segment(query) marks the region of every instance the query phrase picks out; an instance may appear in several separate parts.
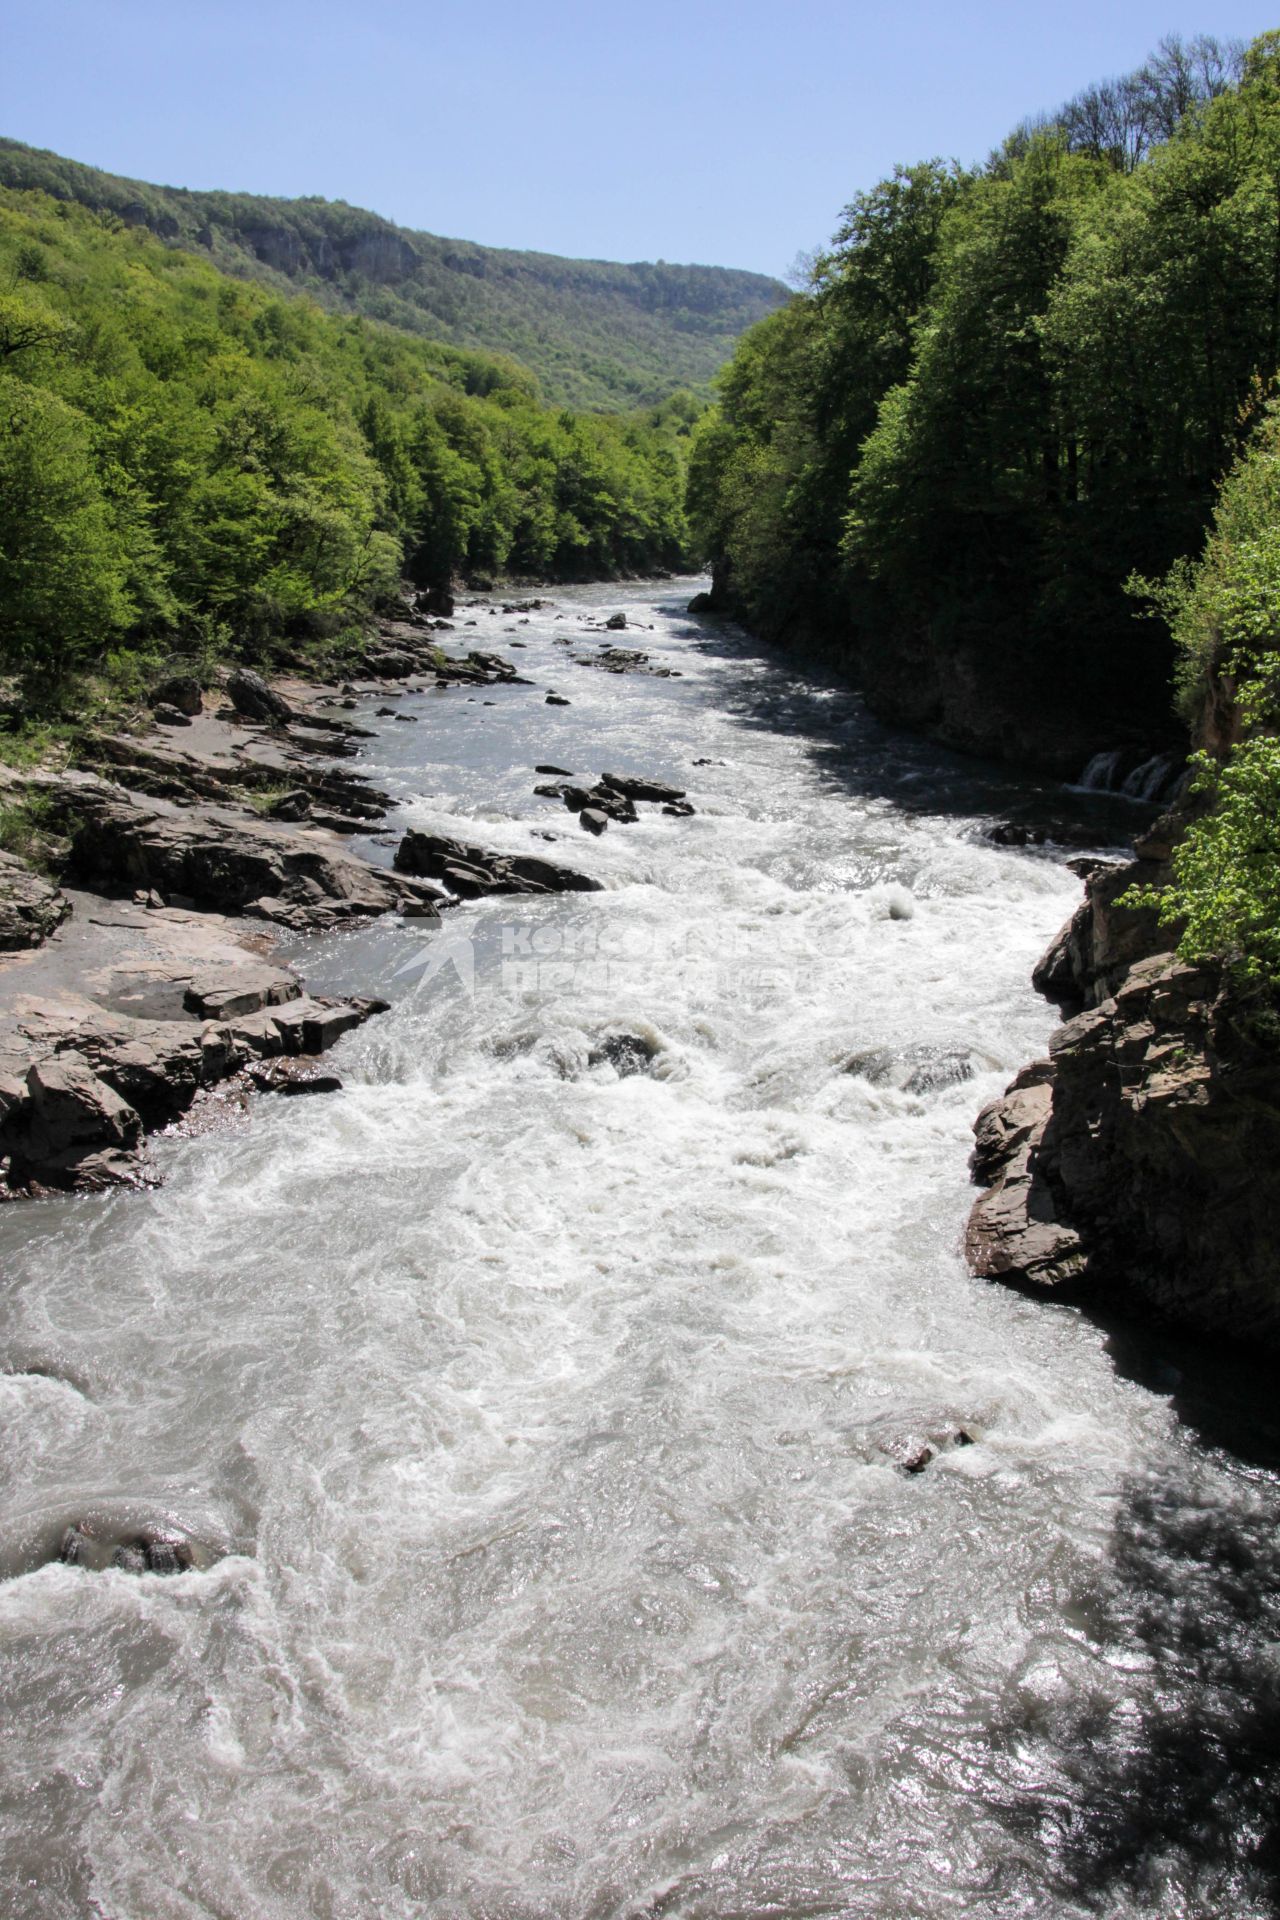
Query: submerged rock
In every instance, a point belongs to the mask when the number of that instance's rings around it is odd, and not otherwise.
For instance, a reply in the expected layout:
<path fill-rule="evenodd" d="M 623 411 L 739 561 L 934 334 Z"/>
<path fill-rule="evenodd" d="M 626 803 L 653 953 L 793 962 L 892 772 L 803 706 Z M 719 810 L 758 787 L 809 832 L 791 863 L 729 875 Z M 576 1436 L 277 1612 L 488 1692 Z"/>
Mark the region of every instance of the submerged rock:
<path fill-rule="evenodd" d="M 623 1078 L 649 1071 L 659 1052 L 658 1044 L 644 1035 L 630 1032 L 609 1035 L 588 1053 L 588 1064 L 593 1066 L 608 1063 Z"/>

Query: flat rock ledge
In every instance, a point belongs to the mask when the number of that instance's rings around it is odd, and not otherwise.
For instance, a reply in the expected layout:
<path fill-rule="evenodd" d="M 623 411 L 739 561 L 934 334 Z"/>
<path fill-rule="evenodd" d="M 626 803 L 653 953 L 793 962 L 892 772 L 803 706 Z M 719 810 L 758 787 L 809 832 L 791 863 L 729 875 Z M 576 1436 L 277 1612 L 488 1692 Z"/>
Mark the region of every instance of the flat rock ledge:
<path fill-rule="evenodd" d="M 230 806 L 187 804 L 137 794 L 91 773 L 27 776 L 21 790 L 39 793 L 70 842 L 65 874 L 73 884 L 104 894 L 154 892 L 165 904 L 262 918 L 295 930 L 328 929 L 351 920 L 409 908 L 421 917 L 432 914 L 440 891 L 376 867 L 346 851 L 339 838 L 323 829 L 259 818 L 250 811 Z"/>
<path fill-rule="evenodd" d="M 973 1273 L 1026 1288 L 1133 1310 L 1207 1333 L 1280 1348 L 1280 1062 L 1274 1050 L 1254 1041 L 1219 971 L 1156 953 L 1127 967 L 1113 992 L 1067 1021 L 1053 1037 L 1049 1058 L 1025 1068 L 975 1122 L 974 1178 L 989 1189 L 972 1208 L 966 1232 L 966 1255 Z"/>
<path fill-rule="evenodd" d="M 72 894 L 76 911 L 64 932 L 42 952 L 16 956 L 0 977 L 0 1198 L 156 1184 L 160 1176 L 145 1144 L 147 1134 L 179 1117 L 207 1090 L 254 1065 L 320 1055 L 386 1003 L 369 999 L 338 1001 L 308 995 L 292 970 L 271 964 L 243 943 L 252 937 L 223 916 L 118 904 Z"/>

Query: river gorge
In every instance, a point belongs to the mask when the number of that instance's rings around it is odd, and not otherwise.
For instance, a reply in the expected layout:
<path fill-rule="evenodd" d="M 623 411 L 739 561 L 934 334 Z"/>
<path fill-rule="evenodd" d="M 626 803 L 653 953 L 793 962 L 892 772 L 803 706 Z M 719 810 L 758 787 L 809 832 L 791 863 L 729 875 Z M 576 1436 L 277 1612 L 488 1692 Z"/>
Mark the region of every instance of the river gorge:
<path fill-rule="evenodd" d="M 459 607 L 529 682 L 361 700 L 362 770 L 397 799 L 396 824 L 565 862 L 602 883 L 593 893 L 464 902 L 434 925 L 395 918 L 286 944 L 316 991 L 378 993 L 393 1004 L 333 1050 L 343 1090 L 303 1101 L 267 1101 L 157 1140 L 162 1188 L 0 1208 L 0 1707 L 7 1914 L 18 1920 L 646 1920 L 837 1915 L 864 1920 L 1265 1916 L 1277 1911 L 1276 1446 L 1235 1388 L 1236 1431 L 1186 1398 L 1194 1359 L 967 1275 L 962 1256 L 972 1118 L 1047 1041 L 1056 1016 L 1030 987 L 1032 965 L 1080 896 L 1068 853 L 1121 844 L 1133 804 L 1029 784 L 877 725 L 855 694 L 684 610 L 696 580 L 557 590 L 530 613 Z M 26 1544 L 96 1512 L 167 1520 L 204 1546 L 202 1566 L 167 1577 L 25 1560 Z M 688 790 L 690 816 L 651 807 L 593 837 L 540 784 L 547 766 L 584 780 L 626 770 Z M 992 845 L 990 825 L 1007 818 L 1070 821 L 1069 846 Z M 613 640 L 648 656 L 623 673 L 586 661 Z"/>

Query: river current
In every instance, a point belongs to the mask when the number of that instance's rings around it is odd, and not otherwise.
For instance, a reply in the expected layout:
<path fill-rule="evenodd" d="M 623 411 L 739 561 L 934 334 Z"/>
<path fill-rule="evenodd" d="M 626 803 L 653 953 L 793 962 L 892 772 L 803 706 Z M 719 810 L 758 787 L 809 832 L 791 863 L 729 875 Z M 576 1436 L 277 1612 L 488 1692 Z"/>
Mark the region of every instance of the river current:
<path fill-rule="evenodd" d="M 381 992 L 394 1006 L 333 1051 L 342 1093 L 255 1103 L 249 1120 L 157 1142 L 163 1189 L 0 1210 L 0 1912 L 17 1920 L 749 1920 L 1267 1916 L 1277 1911 L 1275 1460 L 1187 1414 L 1192 1359 L 967 1276 L 960 1254 L 972 1117 L 1048 1039 L 1054 1015 L 1029 987 L 1031 965 L 1080 894 L 1062 853 L 989 845 L 991 819 L 1098 803 L 1043 792 L 878 727 L 855 696 L 682 611 L 696 581 L 563 591 L 528 617 L 463 606 L 448 644 L 506 648 L 533 684 L 403 696 L 358 764 L 402 803 L 395 820 L 566 861 L 601 879 L 602 893 L 461 905 L 435 930 L 400 921 L 291 948 L 316 990 Z M 208 1569 L 167 1577 L 43 1564 L 32 1546 L 89 1511 L 170 1518 L 220 1555 Z M 587 835 L 556 800 L 534 797 L 535 765 L 642 773 L 686 787 L 697 811 Z M 607 639 L 645 650 L 672 678 L 575 664 Z M 626 634 L 585 631 L 621 608 Z"/>

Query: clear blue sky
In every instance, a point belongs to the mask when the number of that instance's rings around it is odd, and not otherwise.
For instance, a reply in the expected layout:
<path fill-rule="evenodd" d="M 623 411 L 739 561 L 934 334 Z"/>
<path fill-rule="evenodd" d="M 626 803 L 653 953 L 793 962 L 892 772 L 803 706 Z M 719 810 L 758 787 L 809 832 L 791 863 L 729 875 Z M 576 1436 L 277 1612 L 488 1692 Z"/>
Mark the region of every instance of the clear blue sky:
<path fill-rule="evenodd" d="M 1246 0 L 1080 0 L 1037 8 L 1019 0 L 781 0 L 645 0 L 437 3 L 419 0 L 0 0 L 0 132 L 110 170 L 166 184 L 348 199 L 411 226 L 492 244 L 591 257 L 696 261 L 784 273 L 798 252 L 826 241 L 847 198 L 898 162 L 934 155 L 981 159 L 1024 114 L 1053 107 L 1088 82 L 1132 68 L 1165 32 L 1253 36 L 1280 21 Z"/>

